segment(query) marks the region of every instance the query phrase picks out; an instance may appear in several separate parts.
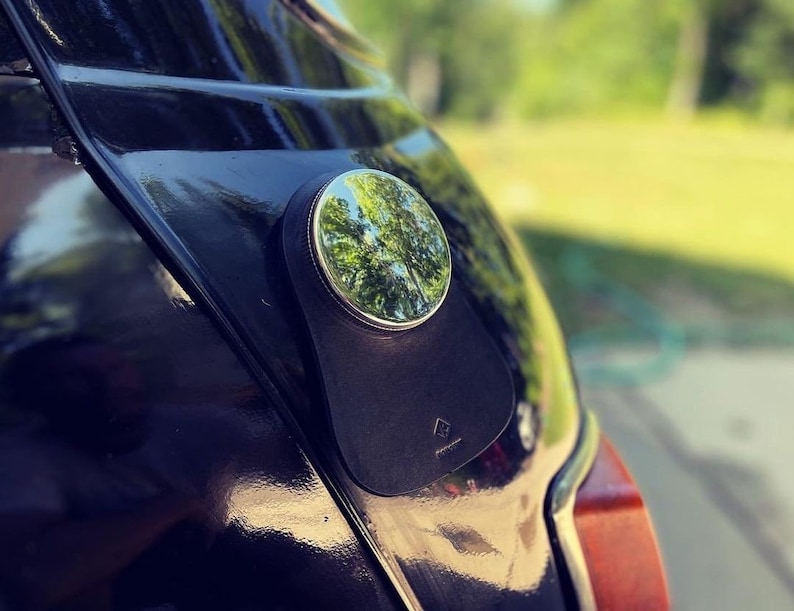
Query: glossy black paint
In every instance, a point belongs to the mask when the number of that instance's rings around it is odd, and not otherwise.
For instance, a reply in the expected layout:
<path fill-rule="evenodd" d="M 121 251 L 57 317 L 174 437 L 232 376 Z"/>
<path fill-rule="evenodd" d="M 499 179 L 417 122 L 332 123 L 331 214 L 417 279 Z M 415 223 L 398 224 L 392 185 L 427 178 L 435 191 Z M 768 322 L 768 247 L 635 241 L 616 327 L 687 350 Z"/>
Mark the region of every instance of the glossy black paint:
<path fill-rule="evenodd" d="M 99 608 L 140 609 L 168 603 L 180 608 L 225 609 L 316 608 L 332 601 L 340 607 L 392 606 L 392 595 L 285 426 L 218 333 L 83 170 L 44 152 L 28 149 L 0 152 L 2 271 L 0 278 L 0 342 L 2 346 L 2 399 L 0 417 L 0 602 L 10 608 Z"/>
<path fill-rule="evenodd" d="M 185 4 L 159 4 L 129 1 L 119 2 L 39 0 L 18 6 L 26 8 L 27 19 L 42 34 L 40 40 L 48 54 L 59 58 L 59 63 L 88 67 L 131 70 L 140 73 L 265 84 L 306 89 L 362 88 L 383 80 L 382 74 L 360 61 L 365 50 L 364 44 L 340 53 L 326 44 L 331 38 L 321 39 L 302 17 L 301 3 L 264 2 L 256 0 L 201 0 Z"/>
<path fill-rule="evenodd" d="M 44 96 L 38 83 L 34 79 L 6 77 L 0 77 L 4 79 L 3 94 L 0 98 L 0 139 L 4 148 L 23 147 L 40 147 L 46 150 L 51 148 L 53 141 L 52 109 Z"/>
<path fill-rule="evenodd" d="M 151 150 L 232 151 L 257 150 L 312 150 L 374 146 L 417 128 L 418 120 L 396 95 L 379 96 L 379 90 L 363 90 L 357 96 L 333 92 L 295 92 L 273 87 L 148 75 L 131 75 L 124 72 L 69 67 L 59 70 L 59 74 L 94 139 L 115 154 Z"/>
<path fill-rule="evenodd" d="M 25 53 L 20 45 L 9 24 L 5 19 L 0 19 L 0 65 L 6 65 L 17 61 L 24 57 Z"/>
<path fill-rule="evenodd" d="M 179 51 L 157 38 L 156 15 L 138 8 L 141 3 L 81 1 L 67 12 L 53 0 L 32 6 L 23 1 L 3 3 L 60 116 L 78 142 L 88 172 L 139 231 L 180 285 L 210 318 L 239 355 L 289 429 L 377 569 L 365 569 L 411 604 L 443 608 L 535 605 L 558 609 L 564 602 L 542 513 L 548 483 L 573 449 L 578 427 L 578 408 L 563 343 L 539 285 L 448 150 L 361 55 L 360 49 L 307 21 L 302 13 L 273 2 L 201 2 L 180 21 Z M 466 301 L 508 364 L 516 403 L 506 431 L 479 457 L 435 484 L 408 495 L 384 499 L 357 487 L 342 467 L 323 421 L 323 401 L 310 347 L 280 256 L 279 231 L 286 204 L 301 185 L 321 174 L 368 166 L 390 172 L 414 186 L 433 206 L 450 239 L 456 280 Z M 267 570 L 236 565 L 240 580 L 222 583 L 231 600 Z M 118 271 L 92 267 L 76 260 L 78 270 L 106 285 L 114 285 Z M 319 78 L 294 57 L 305 53 L 337 66 Z M 261 528 L 267 532 L 274 500 L 263 494 L 258 500 Z M 286 468 L 286 477 L 271 476 L 288 491 L 304 490 Z M 202 447 L 177 451 L 188 462 L 204 451 Z M 66 281 L 61 289 L 66 296 L 79 291 L 79 282 Z M 334 566 L 334 550 L 314 556 Z M 266 546 L 255 547 L 258 559 L 271 557 Z M 194 72 L 184 54 L 199 58 Z M 95 295 L 87 303 L 106 303 L 103 295 Z M 214 34 L 213 27 L 227 27 L 225 37 Z M 15 216 L 7 223 L 14 228 L 24 221 Z M 259 54 L 254 64 L 245 64 L 250 53 Z M 309 536 L 308 551 L 319 548 Z M 246 15 L 244 24 L 228 16 Z M 288 511 L 291 503 L 275 505 Z"/>

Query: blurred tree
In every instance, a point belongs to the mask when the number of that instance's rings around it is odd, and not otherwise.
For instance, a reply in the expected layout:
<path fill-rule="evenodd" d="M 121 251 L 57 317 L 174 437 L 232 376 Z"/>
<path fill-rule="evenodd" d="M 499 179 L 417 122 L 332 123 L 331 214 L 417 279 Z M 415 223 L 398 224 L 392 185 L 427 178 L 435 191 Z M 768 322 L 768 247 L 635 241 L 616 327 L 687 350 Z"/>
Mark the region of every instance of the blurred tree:
<path fill-rule="evenodd" d="M 561 0 L 554 10 L 536 16 L 533 20 L 521 52 L 524 61 L 519 85 L 515 93 L 516 109 L 523 115 L 543 115 L 563 113 L 599 112 L 640 107 L 660 108 L 667 92 L 675 59 L 676 15 L 665 0 Z"/>
<path fill-rule="evenodd" d="M 364 0 L 344 0 L 343 4 L 354 24 L 384 50 L 397 81 L 422 111 L 431 115 L 449 113 L 470 118 L 490 118 L 503 106 L 502 98 L 511 88 L 519 58 L 516 52 L 521 30 L 518 20 L 523 14 L 511 0 L 405 0 L 389 3 L 375 3 Z"/>
<path fill-rule="evenodd" d="M 761 115 L 763 119 L 778 123 L 794 123 L 794 29 L 794 3 L 790 0 L 760 0 L 761 4 L 753 20 L 748 24 L 745 35 L 735 49 L 732 58 L 736 69 L 745 80 L 749 92 L 746 99 L 750 107 Z"/>
<path fill-rule="evenodd" d="M 398 3 L 377 4 L 361 0 L 343 0 L 354 23 L 383 47 L 398 81 L 423 112 L 479 119 L 501 115 L 506 109 L 523 117 L 665 110 L 671 115 L 688 118 L 704 105 L 746 107 L 768 120 L 794 122 L 794 63 L 790 60 L 794 47 L 794 0 L 460 0 L 454 3 L 441 0 L 404 0 Z"/>
<path fill-rule="evenodd" d="M 743 43 L 756 18 L 764 14 L 764 0 L 670 0 L 670 5 L 678 24 L 678 38 L 675 67 L 667 100 L 667 112 L 676 116 L 691 117 L 699 106 L 740 102 L 748 87 L 747 81 L 737 69 L 733 56 L 737 47 Z"/>
<path fill-rule="evenodd" d="M 711 17 L 712 12 L 721 0 L 674 0 L 675 9 L 678 14 L 679 30 L 674 69 L 667 99 L 668 114 L 688 118 L 693 115 L 700 101 L 706 65 Z"/>

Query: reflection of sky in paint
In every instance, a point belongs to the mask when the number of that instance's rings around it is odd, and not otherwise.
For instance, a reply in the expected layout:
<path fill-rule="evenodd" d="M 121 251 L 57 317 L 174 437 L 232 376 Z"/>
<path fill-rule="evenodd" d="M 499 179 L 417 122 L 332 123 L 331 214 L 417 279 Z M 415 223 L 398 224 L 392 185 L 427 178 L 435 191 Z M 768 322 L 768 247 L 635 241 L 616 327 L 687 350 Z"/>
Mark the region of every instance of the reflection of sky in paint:
<path fill-rule="evenodd" d="M 96 197 L 97 189 L 89 175 L 84 172 L 80 172 L 57 182 L 43 192 L 28 211 L 28 217 L 21 230 L 14 238 L 13 248 L 14 260 L 19 265 L 12 270 L 12 275 L 22 273 L 43 263 L 57 255 L 99 239 L 108 239 L 107 229 L 84 219 L 81 211 L 89 197 Z"/>
<path fill-rule="evenodd" d="M 336 24 L 343 29 L 352 30 L 353 27 L 335 0 L 313 0 L 311 3 L 319 9 L 328 19 Z"/>
<path fill-rule="evenodd" d="M 14 250 L 16 258 L 30 261 L 33 265 L 41 263 L 45 256 L 51 255 L 54 245 L 64 251 L 76 246 L 90 238 L 91 230 L 90 224 L 85 222 L 78 213 L 85 199 L 95 187 L 88 175 L 80 173 L 67 178 L 56 183 L 44 192 L 39 199 L 29 210 L 29 217 L 14 242 Z"/>

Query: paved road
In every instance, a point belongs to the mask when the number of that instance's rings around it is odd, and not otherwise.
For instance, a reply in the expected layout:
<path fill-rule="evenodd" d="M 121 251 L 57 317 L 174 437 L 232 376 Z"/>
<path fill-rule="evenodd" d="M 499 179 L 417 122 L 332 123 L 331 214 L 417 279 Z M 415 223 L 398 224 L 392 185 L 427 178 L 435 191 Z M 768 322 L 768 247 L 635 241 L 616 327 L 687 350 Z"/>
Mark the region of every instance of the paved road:
<path fill-rule="evenodd" d="M 584 402 L 596 411 L 603 427 L 619 449 L 639 483 L 653 516 L 666 564 L 675 609 L 687 610 L 794 609 L 794 352 L 763 350 L 733 351 L 712 349 L 690 352 L 666 378 L 640 387 L 584 387 Z M 631 358 L 629 353 L 620 355 L 622 359 Z"/>

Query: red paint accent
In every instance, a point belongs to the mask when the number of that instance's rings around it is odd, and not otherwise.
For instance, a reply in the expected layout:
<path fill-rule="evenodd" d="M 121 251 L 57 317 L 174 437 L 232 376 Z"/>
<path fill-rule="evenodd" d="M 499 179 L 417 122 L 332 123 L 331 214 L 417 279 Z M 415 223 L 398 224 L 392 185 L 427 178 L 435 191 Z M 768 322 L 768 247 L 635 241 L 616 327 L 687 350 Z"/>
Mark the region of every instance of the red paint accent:
<path fill-rule="evenodd" d="M 574 510 L 574 521 L 590 573 L 597 609 L 602 610 L 640 609 L 644 611 L 669 609 L 670 604 L 664 571 L 650 518 L 637 487 L 611 443 L 602 436 L 598 453 L 592 469 L 577 494 Z"/>

